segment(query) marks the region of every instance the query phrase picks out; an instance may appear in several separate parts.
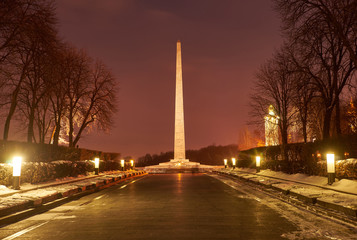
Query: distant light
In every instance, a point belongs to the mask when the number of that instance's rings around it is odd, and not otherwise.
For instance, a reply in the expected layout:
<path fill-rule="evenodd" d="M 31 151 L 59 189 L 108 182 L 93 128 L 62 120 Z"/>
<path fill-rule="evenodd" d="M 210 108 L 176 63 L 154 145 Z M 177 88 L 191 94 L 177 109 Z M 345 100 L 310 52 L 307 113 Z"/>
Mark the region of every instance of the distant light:
<path fill-rule="evenodd" d="M 99 158 L 95 158 L 94 160 L 95 166 L 95 168 L 99 168 L 99 163 L 100 159 Z"/>
<path fill-rule="evenodd" d="M 261 161 L 261 160 L 260 156 L 256 156 L 256 167 L 260 167 Z"/>
<path fill-rule="evenodd" d="M 335 158 L 334 154 L 327 154 L 327 172 L 330 173 L 335 173 Z"/>
<path fill-rule="evenodd" d="M 178 166 L 181 166 L 181 163 L 178 163 Z"/>
<path fill-rule="evenodd" d="M 226 167 L 227 163 L 227 159 L 224 159 L 224 164 Z"/>
<path fill-rule="evenodd" d="M 124 167 L 125 162 L 126 161 L 122 159 L 121 162 L 121 167 Z"/>
<path fill-rule="evenodd" d="M 236 159 L 234 158 L 232 158 L 232 165 L 235 166 L 236 164 Z"/>
<path fill-rule="evenodd" d="M 133 168 L 134 164 L 134 160 L 130 160 L 131 165 Z"/>
<path fill-rule="evenodd" d="M 21 169 L 22 161 L 22 157 L 18 156 L 15 156 L 13 159 L 13 176 L 17 177 L 21 176 Z"/>

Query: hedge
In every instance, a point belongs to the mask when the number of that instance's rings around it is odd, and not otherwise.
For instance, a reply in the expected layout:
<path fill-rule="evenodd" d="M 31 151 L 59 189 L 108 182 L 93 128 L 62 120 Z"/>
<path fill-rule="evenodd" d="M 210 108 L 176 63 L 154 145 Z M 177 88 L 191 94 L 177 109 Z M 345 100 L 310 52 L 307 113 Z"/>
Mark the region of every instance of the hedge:
<path fill-rule="evenodd" d="M 346 136 L 308 143 L 298 143 L 288 144 L 283 147 L 282 145 L 277 146 L 261 147 L 240 151 L 238 157 L 237 166 L 255 168 L 255 156 L 259 155 L 263 157 L 263 160 L 261 164 L 261 169 L 269 169 L 277 171 L 280 171 L 291 174 L 298 173 L 303 173 L 309 175 L 315 175 L 326 176 L 326 153 L 331 152 L 335 153 L 336 165 L 336 176 L 339 178 L 344 178 L 357 179 L 357 160 L 352 158 L 357 158 L 357 136 Z"/>
<path fill-rule="evenodd" d="M 34 184 L 58 179 L 68 177 L 76 177 L 79 175 L 86 175 L 89 173 L 94 171 L 94 164 L 91 160 L 79 161 L 69 161 L 61 160 L 63 161 L 43 162 L 25 162 L 22 164 L 21 179 L 21 183 L 29 183 Z M 0 185 L 4 185 L 8 186 L 12 185 L 13 181 L 12 172 L 12 166 L 9 164 L 0 164 Z M 105 171 L 116 170 L 120 169 L 120 163 L 117 161 L 101 161 L 99 167 L 100 171 Z"/>

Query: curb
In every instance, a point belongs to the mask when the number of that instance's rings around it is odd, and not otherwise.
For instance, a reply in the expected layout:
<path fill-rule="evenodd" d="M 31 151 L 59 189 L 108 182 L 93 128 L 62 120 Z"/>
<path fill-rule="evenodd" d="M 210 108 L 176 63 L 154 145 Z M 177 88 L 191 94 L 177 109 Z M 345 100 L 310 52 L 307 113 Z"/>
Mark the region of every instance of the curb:
<path fill-rule="evenodd" d="M 10 224 L 25 218 L 39 213 L 44 212 L 50 209 L 71 201 L 101 190 L 112 186 L 119 183 L 130 179 L 147 175 L 147 173 L 143 171 L 139 171 L 134 173 L 126 173 L 120 176 L 114 176 L 110 175 L 106 176 L 100 176 L 91 182 L 86 182 L 81 183 L 80 181 L 84 181 L 89 179 L 82 179 L 78 181 L 78 184 L 74 184 L 74 186 L 69 186 L 65 191 L 53 193 L 39 198 L 33 198 L 30 196 L 25 200 L 14 205 L 0 209 L 0 227 Z M 59 183 L 46 187 L 49 188 L 60 185 Z M 62 184 L 63 185 L 70 183 L 67 182 Z M 35 188 L 33 190 L 37 190 L 40 188 Z M 69 182 L 74 183 L 75 181 Z M 23 192 L 28 192 L 27 190 Z M 17 192 L 13 194 L 20 193 Z"/>
<path fill-rule="evenodd" d="M 254 174 L 247 173 L 242 176 L 236 174 L 224 172 L 216 171 L 212 171 L 217 174 L 221 174 L 240 179 L 244 181 L 253 183 L 267 188 L 271 188 L 286 195 L 290 195 L 296 198 L 305 203 L 310 204 L 316 204 L 325 208 L 341 212 L 349 216 L 357 218 L 357 206 L 346 206 L 327 200 L 326 196 L 334 197 L 338 194 L 342 194 L 351 196 L 355 197 L 354 194 L 341 193 L 340 191 L 336 191 L 313 185 L 301 183 L 298 184 L 303 185 L 308 185 L 313 187 L 317 190 L 321 192 L 321 194 L 308 192 L 304 193 L 304 189 L 297 186 L 288 186 L 283 182 L 292 182 L 288 180 L 273 179 L 260 175 L 260 177 L 266 178 L 265 181 L 269 182 L 268 184 L 264 184 L 263 181 L 259 181 Z"/>

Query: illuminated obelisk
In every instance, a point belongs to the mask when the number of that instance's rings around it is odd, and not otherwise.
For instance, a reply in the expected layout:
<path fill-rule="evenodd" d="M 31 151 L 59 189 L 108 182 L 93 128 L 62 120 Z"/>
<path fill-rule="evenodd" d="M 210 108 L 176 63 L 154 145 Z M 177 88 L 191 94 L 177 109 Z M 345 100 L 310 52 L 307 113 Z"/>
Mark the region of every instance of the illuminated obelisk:
<path fill-rule="evenodd" d="M 177 41 L 176 67 L 176 83 L 175 106 L 175 127 L 174 150 L 174 158 L 170 161 L 180 164 L 190 161 L 185 157 L 185 140 L 184 121 L 184 117 L 183 96 L 183 92 L 182 69 L 181 46 L 181 41 Z"/>

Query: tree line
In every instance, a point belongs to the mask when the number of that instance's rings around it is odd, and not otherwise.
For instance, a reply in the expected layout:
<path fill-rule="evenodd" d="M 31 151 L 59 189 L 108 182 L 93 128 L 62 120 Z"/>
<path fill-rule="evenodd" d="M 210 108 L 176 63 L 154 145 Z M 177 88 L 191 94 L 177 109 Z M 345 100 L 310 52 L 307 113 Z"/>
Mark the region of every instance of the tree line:
<path fill-rule="evenodd" d="M 54 1 L 46 0 L 1 0 L 0 5 L 0 110 L 3 127 L 3 140 L 8 140 L 11 127 L 15 126 L 17 130 L 26 133 L 27 142 L 50 143 L 57 145 L 61 143 L 66 143 L 71 147 L 75 147 L 84 134 L 95 129 L 108 130 L 112 124 L 112 117 L 116 110 L 116 81 L 112 73 L 104 63 L 90 57 L 83 49 L 78 49 L 60 38 L 58 34 L 56 12 Z"/>
<path fill-rule="evenodd" d="M 213 145 L 206 147 L 202 148 L 198 150 L 186 150 L 186 157 L 192 162 L 198 162 L 202 164 L 209 165 L 223 165 L 223 159 L 230 159 L 237 156 L 238 152 L 238 146 L 233 144 L 234 145 L 218 146 Z M 159 154 L 152 154 L 154 155 L 146 154 L 145 156 L 139 157 L 136 163 L 136 167 L 141 167 L 153 165 L 157 165 L 163 162 L 167 162 L 174 158 L 174 154 L 173 150 L 168 152 L 163 152 Z"/>
<path fill-rule="evenodd" d="M 347 133 L 355 133 L 357 116 L 353 105 L 356 101 L 356 90 L 357 84 L 355 75 L 357 64 L 357 0 L 273 0 L 274 6 L 282 21 L 282 33 L 284 41 L 281 47 L 275 51 L 272 57 L 263 63 L 257 72 L 250 103 L 251 109 L 250 115 L 256 120 L 255 124 L 262 126 L 269 104 L 273 105 L 279 118 L 279 125 L 280 139 L 282 144 L 287 144 L 289 140 L 289 133 L 295 130 L 301 137 L 305 143 L 313 138 L 324 139 Z M 353 101 L 348 102 L 351 96 Z"/>

